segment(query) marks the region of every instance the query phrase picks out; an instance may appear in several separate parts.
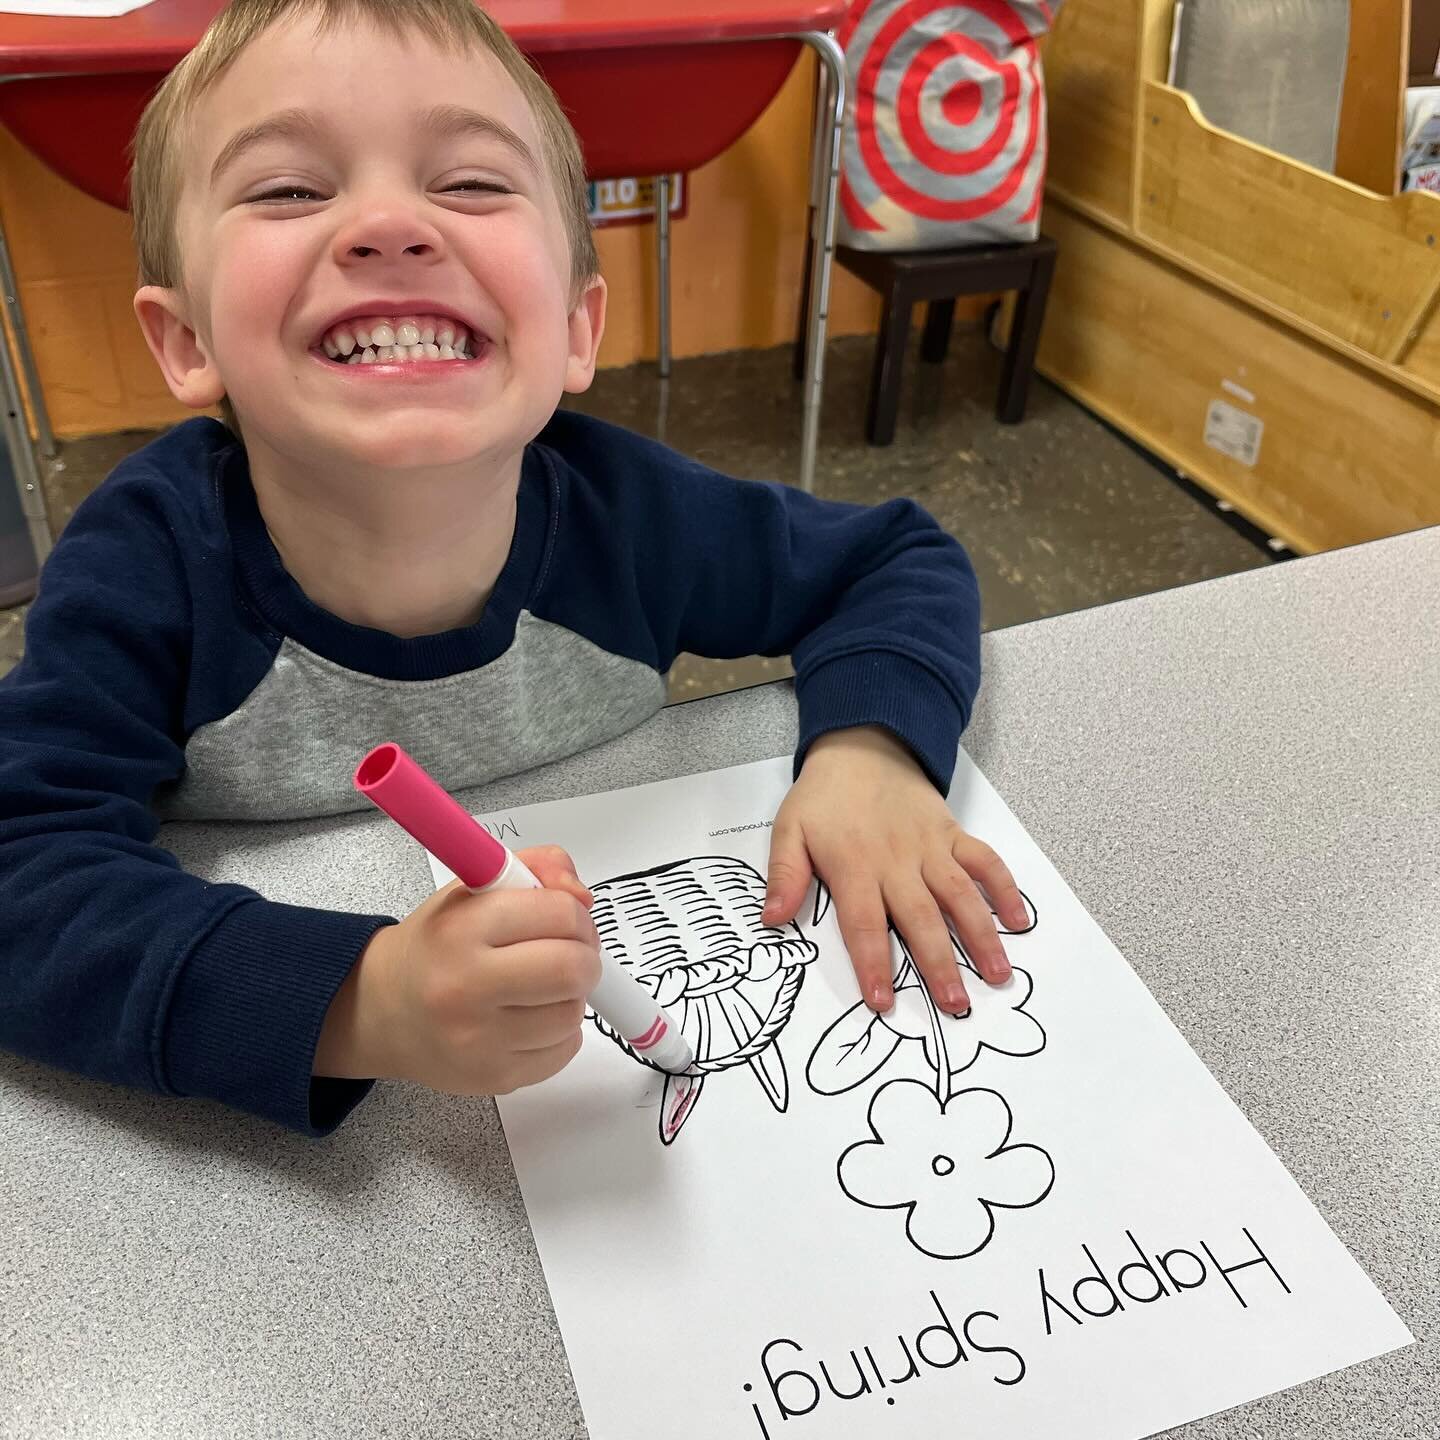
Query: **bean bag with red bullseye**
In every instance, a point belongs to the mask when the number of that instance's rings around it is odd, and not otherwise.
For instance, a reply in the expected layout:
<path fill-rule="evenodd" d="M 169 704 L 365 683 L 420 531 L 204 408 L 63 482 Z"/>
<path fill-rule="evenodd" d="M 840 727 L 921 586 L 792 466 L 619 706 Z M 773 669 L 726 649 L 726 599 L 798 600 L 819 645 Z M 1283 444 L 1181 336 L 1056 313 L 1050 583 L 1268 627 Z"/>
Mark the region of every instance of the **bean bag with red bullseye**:
<path fill-rule="evenodd" d="M 855 0 L 838 35 L 845 51 L 850 90 L 844 148 L 838 240 L 854 248 L 878 250 L 938 249 L 967 244 L 1029 241 L 1038 236 L 1046 157 L 1046 106 L 1037 41 L 1048 31 L 1060 1 L 1038 0 Z"/>

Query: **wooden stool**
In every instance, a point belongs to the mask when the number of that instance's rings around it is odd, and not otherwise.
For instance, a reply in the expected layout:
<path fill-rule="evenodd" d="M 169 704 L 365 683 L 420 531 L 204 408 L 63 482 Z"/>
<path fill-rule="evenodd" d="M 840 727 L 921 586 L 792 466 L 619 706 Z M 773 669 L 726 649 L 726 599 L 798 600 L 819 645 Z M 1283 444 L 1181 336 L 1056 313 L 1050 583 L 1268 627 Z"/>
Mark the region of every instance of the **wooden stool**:
<path fill-rule="evenodd" d="M 928 301 L 921 347 L 921 359 L 935 364 L 945 360 L 957 296 L 1011 290 L 1018 292 L 1001 376 L 996 412 L 1001 423 L 1017 424 L 1023 417 L 1057 251 L 1054 240 L 1044 236 L 1027 243 L 946 250 L 886 252 L 836 246 L 835 261 L 885 297 L 873 369 L 866 423 L 866 439 L 875 446 L 888 445 L 894 439 L 903 364 L 913 304 Z M 803 329 L 797 340 L 795 362 L 803 371 L 805 336 Z M 801 296 L 801 315 L 806 314 L 808 296 Z"/>

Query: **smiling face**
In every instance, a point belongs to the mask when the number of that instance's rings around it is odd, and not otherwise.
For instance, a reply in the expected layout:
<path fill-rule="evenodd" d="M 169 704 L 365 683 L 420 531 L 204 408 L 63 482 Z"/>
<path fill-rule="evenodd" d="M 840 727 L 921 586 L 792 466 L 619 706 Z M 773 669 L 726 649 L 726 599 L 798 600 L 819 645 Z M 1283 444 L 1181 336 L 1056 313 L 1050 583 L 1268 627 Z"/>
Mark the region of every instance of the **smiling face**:
<path fill-rule="evenodd" d="M 583 390 L 591 379 L 604 311 L 603 281 L 574 285 L 564 222 L 534 117 L 518 86 L 489 53 L 443 50 L 416 33 L 396 37 L 361 21 L 319 33 L 312 18 L 301 14 L 260 35 L 207 91 L 193 115 L 177 219 L 184 280 L 179 289 L 141 288 L 136 312 L 175 395 L 188 404 L 207 407 L 228 393 L 250 446 L 299 465 L 405 469 L 510 459 L 546 424 L 564 390 Z"/>

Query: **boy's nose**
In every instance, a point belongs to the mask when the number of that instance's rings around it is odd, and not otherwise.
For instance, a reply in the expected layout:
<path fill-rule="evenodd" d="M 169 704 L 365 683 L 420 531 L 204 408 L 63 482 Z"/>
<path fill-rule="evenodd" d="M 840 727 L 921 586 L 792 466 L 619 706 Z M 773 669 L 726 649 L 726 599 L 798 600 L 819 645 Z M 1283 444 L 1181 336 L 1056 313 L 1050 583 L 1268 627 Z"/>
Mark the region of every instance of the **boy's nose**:
<path fill-rule="evenodd" d="M 334 245 L 335 261 L 343 266 L 389 260 L 432 262 L 440 258 L 443 248 L 442 238 L 435 228 L 421 219 L 396 212 L 378 214 L 372 211 L 368 216 L 359 217 L 336 233 Z"/>
<path fill-rule="evenodd" d="M 377 255 L 385 253 L 377 247 L 362 245 L 354 245 L 349 252 L 359 258 L 365 258 L 371 255 Z M 422 255 L 430 252 L 434 248 L 421 242 L 403 248 L 400 253 Z"/>

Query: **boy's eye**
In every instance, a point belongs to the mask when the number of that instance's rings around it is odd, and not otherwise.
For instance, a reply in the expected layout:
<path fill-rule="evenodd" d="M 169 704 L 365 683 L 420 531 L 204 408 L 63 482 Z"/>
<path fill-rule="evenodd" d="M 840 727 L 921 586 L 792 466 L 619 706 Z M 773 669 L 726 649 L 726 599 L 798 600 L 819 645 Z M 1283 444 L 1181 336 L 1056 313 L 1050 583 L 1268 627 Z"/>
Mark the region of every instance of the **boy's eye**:
<path fill-rule="evenodd" d="M 513 193 L 511 188 L 498 182 L 475 179 L 468 179 L 443 186 L 443 193 L 465 192 L 504 195 Z"/>
<path fill-rule="evenodd" d="M 323 195 L 308 186 L 288 183 L 278 185 L 249 197 L 249 203 L 276 202 L 309 202 L 325 199 Z M 514 193 L 510 187 L 498 182 L 478 179 L 469 179 L 444 186 L 441 193 L 461 193 L 506 195 Z"/>
<path fill-rule="evenodd" d="M 305 186 L 296 184 L 284 184 L 250 197 L 250 204 L 265 201 L 308 201 L 322 199 L 319 193 Z"/>

